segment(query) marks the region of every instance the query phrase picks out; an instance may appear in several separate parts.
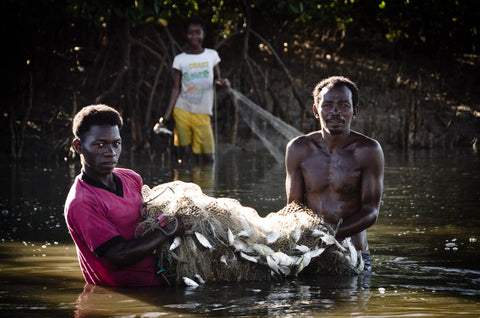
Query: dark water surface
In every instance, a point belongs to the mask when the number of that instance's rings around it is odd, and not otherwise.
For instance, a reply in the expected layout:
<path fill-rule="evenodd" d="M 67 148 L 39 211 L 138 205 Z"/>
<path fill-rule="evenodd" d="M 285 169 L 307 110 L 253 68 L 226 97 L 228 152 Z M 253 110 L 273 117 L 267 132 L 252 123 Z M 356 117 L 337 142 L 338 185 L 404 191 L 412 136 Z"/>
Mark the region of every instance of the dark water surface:
<path fill-rule="evenodd" d="M 439 152 L 413 151 L 406 153 L 386 151 L 385 187 L 379 220 L 368 232 L 373 261 L 373 272 L 370 276 L 301 278 L 280 282 L 207 285 L 196 288 L 150 288 L 118 289 L 85 285 L 76 258 L 75 248 L 67 232 L 63 217 L 63 205 L 68 190 L 79 169 L 78 164 L 46 163 L 11 165 L 3 161 L 0 168 L 1 176 L 0 208 L 2 219 L 0 234 L 0 317 L 93 317 L 234 316 L 385 317 L 480 317 L 480 311 L 480 172 L 480 155 L 466 151 Z M 144 183 L 151 186 L 174 180 L 198 183 L 208 196 L 237 198 L 244 205 L 253 207 L 262 215 L 281 209 L 285 203 L 284 182 L 284 168 L 276 164 L 267 151 L 259 150 L 254 153 L 231 148 L 219 154 L 215 167 L 174 168 L 165 158 L 152 163 L 145 159 L 122 158 L 121 166 L 133 168 L 144 177 Z"/>

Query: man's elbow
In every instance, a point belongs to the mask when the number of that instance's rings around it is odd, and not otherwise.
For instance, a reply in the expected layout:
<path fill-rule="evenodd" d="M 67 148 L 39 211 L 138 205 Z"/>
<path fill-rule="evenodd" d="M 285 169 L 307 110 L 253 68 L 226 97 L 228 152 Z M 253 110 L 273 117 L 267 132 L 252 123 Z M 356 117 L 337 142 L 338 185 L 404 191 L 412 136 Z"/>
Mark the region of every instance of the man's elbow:
<path fill-rule="evenodd" d="M 366 227 L 368 228 L 375 224 L 378 218 L 379 212 L 378 214 L 378 209 L 374 209 L 371 213 L 368 214 L 364 221 L 365 221 Z"/>

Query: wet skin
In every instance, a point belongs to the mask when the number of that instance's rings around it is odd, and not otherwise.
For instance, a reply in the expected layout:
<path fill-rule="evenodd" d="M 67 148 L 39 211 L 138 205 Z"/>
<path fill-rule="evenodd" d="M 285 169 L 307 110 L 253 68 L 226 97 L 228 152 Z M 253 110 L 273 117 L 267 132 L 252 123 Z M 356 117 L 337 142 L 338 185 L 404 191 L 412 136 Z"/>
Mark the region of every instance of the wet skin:
<path fill-rule="evenodd" d="M 342 222 L 336 237 L 340 239 L 351 237 L 356 249 L 368 252 L 368 244 L 365 230 L 376 222 L 378 216 L 380 200 L 383 187 L 383 172 L 384 160 L 382 150 L 378 142 L 361 134 L 350 130 L 351 121 L 357 113 L 358 108 L 352 105 L 352 95 L 350 90 L 345 86 L 331 88 L 327 87 L 322 90 L 318 99 L 319 105 L 313 105 L 314 115 L 320 120 L 321 130 L 293 139 L 287 146 L 286 159 L 286 189 L 288 202 L 297 201 L 305 204 L 317 214 L 324 217 L 327 222 L 335 225 Z"/>

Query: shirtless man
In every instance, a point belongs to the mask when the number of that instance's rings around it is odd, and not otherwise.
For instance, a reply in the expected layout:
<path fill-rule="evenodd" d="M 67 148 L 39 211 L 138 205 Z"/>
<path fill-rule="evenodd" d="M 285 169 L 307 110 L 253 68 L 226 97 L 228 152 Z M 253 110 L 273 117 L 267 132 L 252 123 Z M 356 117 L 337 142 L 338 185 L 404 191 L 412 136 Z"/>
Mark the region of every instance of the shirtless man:
<path fill-rule="evenodd" d="M 366 230 L 375 223 L 378 217 L 381 195 L 383 190 L 384 160 L 382 149 L 377 141 L 350 129 L 351 122 L 358 112 L 358 89 L 354 83 L 343 77 L 335 76 L 322 80 L 313 91 L 314 102 L 313 113 L 320 123 L 320 130 L 296 138 L 290 141 L 286 149 L 286 188 L 287 202 L 296 201 L 302 203 L 319 215 L 324 217 L 325 221 L 335 225 L 343 220 L 335 237 L 339 240 L 350 237 L 356 249 L 360 251 L 365 261 L 365 268 L 371 272 L 371 261 L 367 239 Z"/>

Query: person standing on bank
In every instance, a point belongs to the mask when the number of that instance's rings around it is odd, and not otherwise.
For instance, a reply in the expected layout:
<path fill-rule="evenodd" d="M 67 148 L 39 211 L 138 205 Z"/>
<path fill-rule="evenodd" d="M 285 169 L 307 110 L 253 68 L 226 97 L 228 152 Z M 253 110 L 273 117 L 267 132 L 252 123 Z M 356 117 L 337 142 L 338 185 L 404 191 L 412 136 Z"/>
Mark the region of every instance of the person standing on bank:
<path fill-rule="evenodd" d="M 335 76 L 322 80 L 313 91 L 314 102 L 313 113 L 320 123 L 320 130 L 295 138 L 288 143 L 286 150 L 286 194 L 288 203 L 295 201 L 304 204 L 331 224 L 337 225 L 341 221 L 336 237 L 339 241 L 349 236 L 356 249 L 361 251 L 365 264 L 365 269 L 371 272 L 371 259 L 367 239 L 366 230 L 376 222 L 379 214 L 380 201 L 383 189 L 384 165 L 384 157 L 380 144 L 375 140 L 350 129 L 351 123 L 358 113 L 359 97 L 357 85 L 345 77 Z"/>
<path fill-rule="evenodd" d="M 81 158 L 82 169 L 81 174 L 77 176 L 69 192 L 65 205 L 65 217 L 69 232 L 76 245 L 79 263 L 85 280 L 88 284 L 115 286 L 154 286 L 167 284 L 166 278 L 157 274 L 157 260 L 153 253 L 161 244 L 170 242 L 172 237 L 182 235 L 185 229 L 181 219 L 174 219 L 162 225 L 162 229 L 140 238 L 137 237 L 137 227 L 141 221 L 142 195 L 142 178 L 132 170 L 116 168 L 122 148 L 122 141 L 120 133 L 123 123 L 121 116 L 115 109 L 105 105 L 93 105 L 82 108 L 73 119 L 74 148 Z"/>
<path fill-rule="evenodd" d="M 220 58 L 216 50 L 204 48 L 202 44 L 205 36 L 205 26 L 199 18 L 191 18 L 186 22 L 188 47 L 187 51 L 176 56 L 173 63 L 174 75 L 174 85 L 172 89 L 170 101 L 163 117 L 159 119 L 154 128 L 154 133 L 159 133 L 161 128 L 166 125 L 172 114 L 175 125 L 175 145 L 178 146 L 179 162 L 188 162 L 191 154 L 199 155 L 202 161 L 211 162 L 215 160 L 214 138 L 211 120 L 214 98 L 214 82 L 229 89 L 230 85 L 228 79 L 221 79 L 219 67 Z"/>

